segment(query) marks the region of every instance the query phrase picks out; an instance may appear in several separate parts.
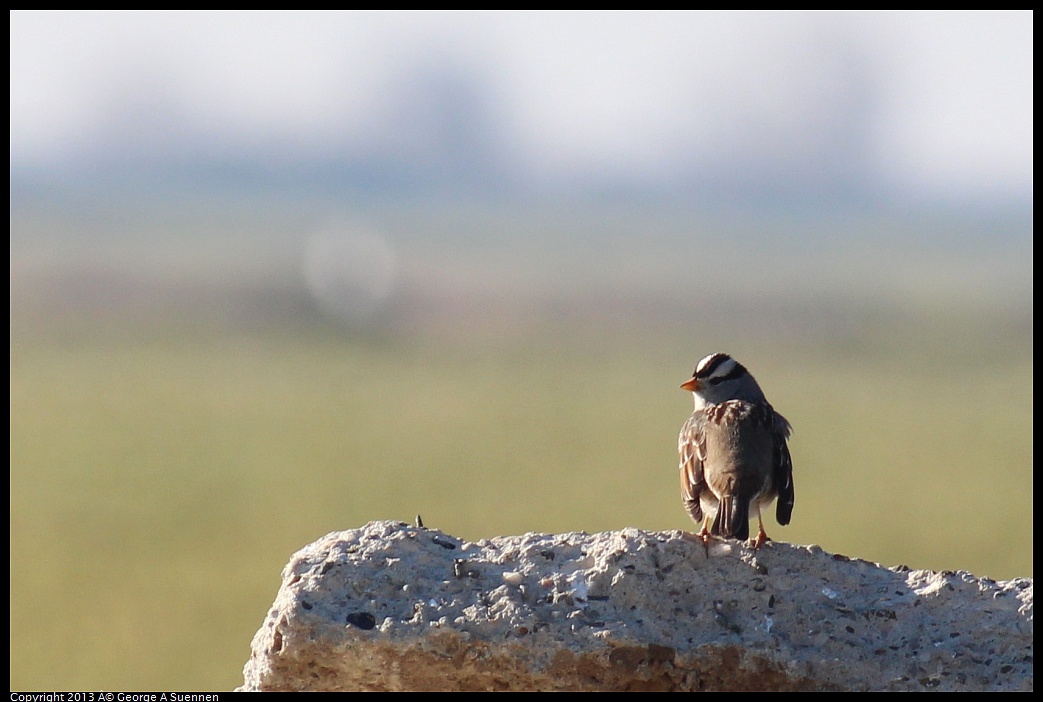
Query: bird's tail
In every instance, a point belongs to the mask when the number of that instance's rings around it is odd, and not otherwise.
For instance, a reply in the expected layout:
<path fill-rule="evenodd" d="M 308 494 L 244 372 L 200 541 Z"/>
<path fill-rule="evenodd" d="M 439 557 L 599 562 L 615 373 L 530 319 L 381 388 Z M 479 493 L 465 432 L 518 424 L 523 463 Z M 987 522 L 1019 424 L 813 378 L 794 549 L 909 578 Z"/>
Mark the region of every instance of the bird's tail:
<path fill-rule="evenodd" d="M 721 498 L 718 510 L 711 528 L 712 535 L 741 540 L 747 540 L 749 536 L 749 502 L 734 495 L 726 495 Z"/>

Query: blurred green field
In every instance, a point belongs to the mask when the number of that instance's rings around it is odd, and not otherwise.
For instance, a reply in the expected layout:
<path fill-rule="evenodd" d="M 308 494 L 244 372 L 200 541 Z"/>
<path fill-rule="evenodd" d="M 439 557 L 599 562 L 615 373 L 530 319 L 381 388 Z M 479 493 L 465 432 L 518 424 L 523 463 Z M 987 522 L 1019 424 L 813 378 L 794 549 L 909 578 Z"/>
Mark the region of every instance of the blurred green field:
<path fill-rule="evenodd" d="M 419 512 L 428 525 L 470 539 L 531 531 L 691 528 L 676 491 L 676 432 L 691 410 L 690 397 L 677 389 L 701 354 L 724 349 L 745 361 L 795 428 L 793 443 L 797 501 L 791 526 L 767 525 L 772 537 L 893 565 L 964 570 L 997 578 L 1032 575 L 1032 346 L 966 328 L 957 319 L 911 334 L 909 343 L 880 334 L 881 349 L 794 341 L 779 346 L 744 339 L 667 333 L 514 335 L 497 341 L 459 341 L 439 336 L 351 335 L 319 326 L 291 332 L 274 328 L 190 334 L 14 334 L 11 349 L 11 688 L 16 689 L 230 689 L 240 682 L 252 635 L 262 622 L 279 584 L 279 572 L 291 553 L 322 534 L 379 519 L 411 520 Z"/>

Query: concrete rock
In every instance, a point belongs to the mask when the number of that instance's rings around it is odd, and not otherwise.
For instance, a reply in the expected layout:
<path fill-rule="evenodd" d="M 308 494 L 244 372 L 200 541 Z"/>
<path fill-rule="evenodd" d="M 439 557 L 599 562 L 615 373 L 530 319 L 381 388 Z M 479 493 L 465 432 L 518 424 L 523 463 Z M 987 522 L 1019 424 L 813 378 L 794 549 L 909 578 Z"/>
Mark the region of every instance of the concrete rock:
<path fill-rule="evenodd" d="M 267 619 L 254 638 L 252 655 L 244 669 L 245 690 L 1032 690 L 1032 580 L 996 582 L 966 573 L 893 569 L 824 552 L 818 547 L 771 542 L 756 552 L 735 541 L 714 541 L 707 547 L 682 532 L 646 532 L 634 529 L 603 533 L 529 534 L 468 543 L 439 531 L 395 522 L 373 522 L 359 529 L 332 533 L 297 552 L 283 571 L 283 583 Z"/>

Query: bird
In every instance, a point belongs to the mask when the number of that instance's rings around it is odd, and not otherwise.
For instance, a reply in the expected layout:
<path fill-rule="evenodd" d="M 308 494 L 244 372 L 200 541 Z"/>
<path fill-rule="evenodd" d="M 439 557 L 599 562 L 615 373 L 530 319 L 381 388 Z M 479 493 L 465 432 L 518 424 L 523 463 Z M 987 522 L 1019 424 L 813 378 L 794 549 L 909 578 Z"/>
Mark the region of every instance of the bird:
<path fill-rule="evenodd" d="M 680 484 L 685 509 L 694 522 L 702 525 L 699 537 L 707 544 L 711 536 L 748 540 L 750 514 L 756 514 L 760 530 L 751 544 L 755 550 L 769 540 L 764 528 L 762 514 L 777 497 L 776 518 L 780 526 L 789 524 L 794 504 L 794 488 L 791 457 L 787 443 L 792 430 L 789 422 L 770 405 L 757 382 L 743 365 L 726 353 L 712 353 L 698 362 L 691 378 L 680 385 L 681 389 L 692 392 L 694 397 L 694 412 L 681 429 L 678 439 Z"/>

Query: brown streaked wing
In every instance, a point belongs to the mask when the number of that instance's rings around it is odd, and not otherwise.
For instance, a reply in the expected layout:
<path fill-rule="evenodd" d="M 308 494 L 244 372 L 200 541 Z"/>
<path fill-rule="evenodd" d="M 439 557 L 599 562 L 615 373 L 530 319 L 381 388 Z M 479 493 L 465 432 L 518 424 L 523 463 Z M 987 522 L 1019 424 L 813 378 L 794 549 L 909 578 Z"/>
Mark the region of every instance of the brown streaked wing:
<path fill-rule="evenodd" d="M 700 494 L 706 488 L 703 469 L 706 453 L 705 439 L 697 426 L 700 418 L 698 413 L 691 416 L 683 426 L 679 436 L 678 448 L 680 457 L 679 466 L 679 473 L 682 498 L 687 512 L 696 523 L 700 523 L 703 517 L 700 501 Z"/>

